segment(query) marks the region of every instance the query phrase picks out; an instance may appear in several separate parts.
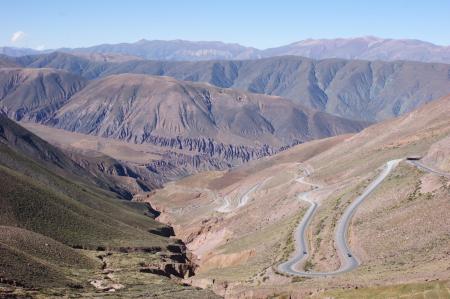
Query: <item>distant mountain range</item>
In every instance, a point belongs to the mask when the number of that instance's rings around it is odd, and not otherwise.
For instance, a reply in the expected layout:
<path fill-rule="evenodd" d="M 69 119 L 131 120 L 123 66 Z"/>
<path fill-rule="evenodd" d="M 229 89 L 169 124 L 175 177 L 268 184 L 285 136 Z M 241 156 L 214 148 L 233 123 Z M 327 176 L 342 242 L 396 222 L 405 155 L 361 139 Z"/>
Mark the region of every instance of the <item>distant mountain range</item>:
<path fill-rule="evenodd" d="M 33 49 L 6 47 L 0 47 L 0 54 L 15 56 L 32 55 L 60 51 L 73 53 L 96 54 L 117 54 L 153 60 L 166 60 L 181 61 L 255 59 L 267 57 L 290 55 L 302 56 L 315 59 L 334 58 L 393 61 L 394 60 L 409 60 L 413 61 L 450 63 L 450 47 L 437 45 L 419 40 L 407 39 L 388 39 L 369 36 L 365 37 L 328 39 L 309 39 L 278 47 L 261 50 L 232 43 L 201 41 L 197 42 L 181 40 L 141 40 L 134 43 L 104 44 L 82 48 L 65 48 L 40 51 Z"/>
<path fill-rule="evenodd" d="M 131 60 L 122 56 L 120 62 L 116 59 L 87 59 L 85 53 L 81 56 L 58 52 L 53 53 L 15 58 L 3 56 L 0 60 L 0 65 L 33 68 L 50 68 L 64 70 L 89 80 L 116 74 L 130 73 L 172 77 L 178 80 L 188 81 L 205 82 L 221 88 L 232 88 L 255 93 L 280 96 L 307 107 L 351 119 L 367 121 L 377 121 L 397 116 L 410 111 L 422 104 L 450 93 L 450 64 L 395 61 L 391 62 L 333 59 L 315 60 L 307 58 L 292 56 L 274 57 L 255 60 L 232 60 L 188 62 L 170 61 Z"/>
<path fill-rule="evenodd" d="M 7 47 L 6 47 L 0 47 L 0 54 L 10 56 L 17 57 L 27 55 L 33 55 L 47 53 L 52 52 L 52 50 L 39 51 L 39 50 L 28 48 Z"/>
<path fill-rule="evenodd" d="M 265 50 L 263 51 L 265 56 L 272 57 L 270 56 L 292 55 L 303 56 L 316 59 L 333 58 L 392 61 L 397 60 L 405 60 L 427 62 L 435 62 L 450 63 L 450 46 L 439 46 L 431 43 L 418 40 L 408 39 L 385 39 L 369 36 L 367 37 L 351 38 L 347 39 L 343 38 L 333 39 L 310 39 L 297 42 L 288 45 Z"/>

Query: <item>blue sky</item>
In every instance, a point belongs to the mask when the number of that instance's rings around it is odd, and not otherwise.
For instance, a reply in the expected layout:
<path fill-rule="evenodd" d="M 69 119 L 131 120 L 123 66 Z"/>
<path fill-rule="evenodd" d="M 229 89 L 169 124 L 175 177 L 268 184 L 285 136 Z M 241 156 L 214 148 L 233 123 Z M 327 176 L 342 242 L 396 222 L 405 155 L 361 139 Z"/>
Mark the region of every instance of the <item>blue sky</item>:
<path fill-rule="evenodd" d="M 0 13 L 0 46 L 10 46 L 38 48 L 78 47 L 106 43 L 133 42 L 143 38 L 154 39 L 218 40 L 262 48 L 273 47 L 308 38 L 321 38 L 352 37 L 370 35 L 391 38 L 411 38 L 424 40 L 443 45 L 450 45 L 450 0 L 408 0 L 373 0 L 285 1 L 281 0 L 275 1 L 232 0 L 224 1 L 170 1 L 132 1 L 95 0 L 51 1 L 15 0 L 13 1 L 2 1 Z"/>

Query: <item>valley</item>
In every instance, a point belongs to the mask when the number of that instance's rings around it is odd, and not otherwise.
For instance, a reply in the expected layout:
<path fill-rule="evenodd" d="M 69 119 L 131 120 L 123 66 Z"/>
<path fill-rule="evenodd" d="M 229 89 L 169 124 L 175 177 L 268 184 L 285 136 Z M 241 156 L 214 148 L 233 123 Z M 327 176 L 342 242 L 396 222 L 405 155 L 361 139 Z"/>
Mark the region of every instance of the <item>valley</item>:
<path fill-rule="evenodd" d="M 52 50 L 0 47 L 0 89 L 0 298 L 418 298 L 450 298 L 450 63 L 447 47 L 409 39 L 383 39 L 369 36 L 359 38 L 311 39 L 264 50 L 230 43 L 152 40 Z"/>
<path fill-rule="evenodd" d="M 84 156 L 81 162 L 87 167 L 93 167 L 106 174 L 123 173 L 117 184 L 131 188 L 133 192 L 149 190 L 162 186 L 165 182 L 204 170 L 219 170 L 242 164 L 250 160 L 274 154 L 286 148 L 309 140 L 357 131 L 367 126 L 369 122 L 350 120 L 305 107 L 283 98 L 214 87 L 208 84 L 180 81 L 167 77 L 132 74 L 111 75 L 97 80 L 87 80 L 80 76 L 60 70 L 45 68 L 0 68 L 0 84 L 4 87 L 0 96 L 0 108 L 7 116 L 17 121 L 41 137 L 55 143 L 69 151 L 76 152 Z M 279 113 L 286 117 L 279 118 Z"/>
<path fill-rule="evenodd" d="M 449 207 L 448 178 L 440 172 L 426 171 L 402 160 L 409 155 L 422 155 L 432 170 L 435 162 L 427 157 L 429 149 L 446 140 L 449 132 L 447 113 L 449 97 L 445 97 L 401 118 L 372 126 L 353 136 L 334 137 L 302 144 L 274 156 L 251 162 L 230 171 L 199 174 L 167 185 L 143 198 L 161 211 L 160 220 L 173 226 L 176 234 L 184 240 L 191 251 L 199 257 L 199 269 L 193 280 L 193 284 L 208 285 L 218 293 L 230 297 L 253 295 L 263 297 L 273 292 L 293 296 L 303 296 L 310 292 L 320 298 L 329 292 L 321 287 L 325 284 L 332 289 L 350 280 L 354 283 L 348 287 L 369 288 L 381 284 L 402 284 L 419 280 L 442 280 L 446 283 L 449 274 L 447 249 L 450 244 L 447 234 L 450 224 L 445 214 Z M 288 259 L 295 250 L 303 250 L 295 246 L 293 235 L 299 222 L 312 213 L 305 202 L 297 199 L 306 193 L 310 201 L 317 204 L 316 210 L 305 229 L 306 257 L 297 269 L 306 269 L 307 273 L 296 272 L 313 278 L 284 277 L 279 275 L 278 266 Z M 353 216 L 347 238 L 357 267 L 352 271 L 338 275 L 312 276 L 316 272 L 331 273 L 342 266 L 339 243 L 335 243 L 334 233 L 345 210 L 359 196 L 364 200 Z M 216 197 L 227 198 L 233 205 L 259 182 L 265 182 L 251 193 L 247 205 L 226 212 L 217 208 L 221 203 Z M 390 160 L 399 165 L 376 179 L 384 164 Z M 311 172 L 305 183 L 301 178 L 305 168 Z M 426 232 L 427 237 L 416 238 L 417 230 Z M 300 261 L 299 256 L 292 255 L 294 262 Z M 311 182 L 321 188 L 310 187 Z M 385 130 L 393 126 L 398 130 Z M 374 190 L 374 180 L 379 184 Z M 370 192 L 363 192 L 370 185 Z"/>

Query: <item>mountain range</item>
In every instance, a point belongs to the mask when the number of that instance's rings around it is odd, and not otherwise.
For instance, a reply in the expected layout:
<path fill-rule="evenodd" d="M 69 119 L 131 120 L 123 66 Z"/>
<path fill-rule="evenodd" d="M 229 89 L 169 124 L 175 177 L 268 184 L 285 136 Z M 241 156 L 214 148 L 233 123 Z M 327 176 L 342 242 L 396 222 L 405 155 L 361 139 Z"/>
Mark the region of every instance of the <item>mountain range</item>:
<path fill-rule="evenodd" d="M 23 122 L 31 130 L 46 139 L 50 138 L 61 145 L 83 153 L 87 150 L 110 156 L 84 162 L 85 167 L 98 168 L 102 174 L 123 173 L 132 178 L 115 182 L 123 190 L 151 190 L 170 180 L 199 171 L 211 169 L 222 169 L 268 155 L 310 140 L 359 131 L 371 123 L 401 115 L 450 92 L 450 65 L 437 63 L 364 61 L 360 60 L 331 59 L 317 60 L 293 56 L 287 56 L 249 60 L 232 60 L 185 62 L 175 61 L 154 61 L 113 54 L 73 54 L 56 52 L 52 53 L 17 57 L 0 56 L 0 109 L 12 119 Z M 129 153 L 145 150 L 148 161 L 135 161 L 124 166 L 117 161 L 125 157 L 120 153 L 125 147 Z M 62 132 L 70 132 L 101 138 L 96 141 L 88 139 L 82 143 L 74 142 L 78 137 Z M 125 143 L 121 145 L 105 141 L 111 139 Z"/>
<path fill-rule="evenodd" d="M 424 41 L 409 39 L 386 39 L 370 36 L 365 37 L 328 39 L 308 39 L 277 47 L 262 50 L 237 44 L 220 42 L 175 40 L 147 40 L 143 39 L 134 43 L 104 44 L 82 48 L 65 48 L 39 51 L 34 49 L 5 47 L 0 48 L 0 54 L 15 56 L 31 55 L 51 52 L 56 50 L 73 53 L 98 54 L 117 54 L 140 57 L 145 59 L 158 60 L 172 60 L 179 61 L 188 60 L 192 61 L 205 60 L 227 60 L 254 59 L 277 56 L 294 55 L 316 59 L 335 58 L 391 61 L 396 60 L 409 60 L 427 62 L 435 62 L 450 63 L 450 46 L 440 46 Z"/>
<path fill-rule="evenodd" d="M 100 79 L 89 81 L 78 75 L 59 70 L 44 68 L 1 68 L 0 73 L 1 92 L 0 97 L 0 106 L 4 113 L 14 120 L 39 123 L 68 131 L 121 140 L 135 144 L 150 144 L 168 149 L 211 157 L 218 157 L 232 164 L 267 155 L 289 146 L 309 140 L 358 131 L 369 123 L 346 119 L 311 109 L 282 98 L 220 88 L 205 84 L 177 80 L 167 77 L 158 77 L 140 74 L 125 74 L 105 76 Z"/>
<path fill-rule="evenodd" d="M 206 82 L 221 88 L 231 88 L 256 93 L 280 96 L 307 107 L 347 118 L 372 122 L 386 119 L 406 113 L 427 102 L 450 93 L 450 65 L 438 63 L 429 63 L 398 61 L 392 62 L 334 59 L 317 60 L 293 56 L 287 56 L 250 60 L 231 60 L 188 62 L 167 61 L 129 60 L 119 62 L 91 60 L 87 58 L 59 52 L 55 53 L 14 58 L 5 56 L 0 58 L 0 63 L 9 66 L 32 68 L 48 68 L 61 69 L 88 79 L 94 79 L 115 74 L 131 73 L 173 77 L 177 80 Z"/>

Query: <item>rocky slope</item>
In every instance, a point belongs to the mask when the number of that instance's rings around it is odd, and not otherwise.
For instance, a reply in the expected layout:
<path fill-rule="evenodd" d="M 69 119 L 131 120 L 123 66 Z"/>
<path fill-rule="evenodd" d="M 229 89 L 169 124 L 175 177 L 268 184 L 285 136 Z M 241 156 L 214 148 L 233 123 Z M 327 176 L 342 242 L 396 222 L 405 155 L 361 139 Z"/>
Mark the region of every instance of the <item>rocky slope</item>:
<path fill-rule="evenodd" d="M 16 60 L 12 57 L 1 54 L 0 55 L 0 68 L 11 68 L 18 67 L 20 66 L 13 61 Z"/>
<path fill-rule="evenodd" d="M 377 121 L 397 116 L 412 110 L 431 100 L 442 96 L 450 92 L 450 65 L 435 63 L 426 63 L 399 61 L 392 62 L 333 59 L 315 60 L 294 56 L 278 57 L 254 60 L 228 61 L 175 62 L 165 61 L 129 61 L 118 63 L 93 61 L 65 53 L 53 53 L 47 55 L 29 56 L 5 61 L 36 68 L 47 67 L 63 69 L 91 79 L 113 74 L 134 73 L 173 77 L 179 80 L 206 82 L 219 87 L 240 89 L 256 93 L 281 96 L 311 108 L 338 115 L 346 118 L 370 121 Z"/>
<path fill-rule="evenodd" d="M 352 61 L 337 59 L 314 60 L 292 56 L 257 60 L 184 63 L 169 63 L 147 62 L 123 64 L 109 69 L 105 74 L 131 72 L 170 76 L 183 80 L 207 82 L 216 86 L 246 90 L 255 93 L 281 96 L 309 107 L 348 118 L 370 121 L 377 121 L 397 116 L 412 110 L 429 101 L 450 93 L 450 65 L 409 62 Z"/>
<path fill-rule="evenodd" d="M 39 123 L 66 131 L 53 131 L 40 126 L 36 132 L 40 136 L 64 147 L 74 153 L 73 158 L 97 177 L 115 181 L 113 190 L 128 198 L 132 194 L 140 191 L 151 190 L 170 180 L 202 170 L 222 169 L 275 153 L 288 147 L 308 140 L 358 131 L 368 123 L 348 120 L 309 109 L 281 98 L 248 93 L 215 87 L 205 84 L 178 81 L 170 78 L 135 74 L 114 75 L 91 81 L 65 71 L 46 68 L 0 68 L 1 95 L 0 100 L 2 111 L 15 120 L 25 122 L 31 130 L 33 123 Z M 137 162 L 124 153 L 130 152 L 133 157 L 140 154 L 140 149 L 132 149 L 133 145 L 148 145 L 148 159 Z M 60 58 L 69 58 L 71 66 L 78 63 L 66 55 L 58 54 Z M 107 139 L 113 139 L 131 144 L 111 144 Z M 102 138 L 97 140 L 86 140 L 85 134 Z M 67 135 L 67 131 L 84 134 L 80 136 Z"/>

